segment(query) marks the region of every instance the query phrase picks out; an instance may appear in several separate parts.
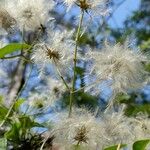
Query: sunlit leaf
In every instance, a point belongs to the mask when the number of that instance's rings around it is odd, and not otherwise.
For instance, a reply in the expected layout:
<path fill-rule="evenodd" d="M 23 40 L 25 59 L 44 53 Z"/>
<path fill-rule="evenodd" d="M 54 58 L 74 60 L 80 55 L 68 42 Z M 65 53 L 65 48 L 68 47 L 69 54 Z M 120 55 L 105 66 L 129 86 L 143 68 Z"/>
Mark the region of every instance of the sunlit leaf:
<path fill-rule="evenodd" d="M 14 140 L 19 141 L 19 134 L 21 126 L 19 122 L 18 124 L 17 122 L 13 124 L 10 130 L 5 133 L 5 137 L 10 140 Z"/>
<path fill-rule="evenodd" d="M 26 44 L 14 43 L 10 43 L 12 44 L 9 44 L 6 46 L 0 49 L 0 58 L 3 58 L 5 55 L 10 54 L 16 51 L 23 49 L 29 49 L 30 47 L 30 45 Z"/>
<path fill-rule="evenodd" d="M 17 110 L 18 110 L 20 106 L 24 103 L 25 100 L 21 98 L 17 100 L 14 107 L 16 111 Z"/>
<path fill-rule="evenodd" d="M 42 127 L 44 126 L 40 124 L 31 119 L 29 116 L 21 116 L 19 119 L 21 126 L 22 129 L 30 129 L 34 127 Z"/>
<path fill-rule="evenodd" d="M 4 138 L 0 138 L 0 150 L 6 150 L 7 142 L 8 141 Z"/>
<path fill-rule="evenodd" d="M 104 149 L 105 150 L 117 150 L 118 146 L 119 145 L 115 145 Z M 121 143 L 120 148 L 123 148 L 127 146 L 126 144 L 122 144 Z"/>
<path fill-rule="evenodd" d="M 3 103 L 3 96 L 0 96 L 0 104 Z"/>
<path fill-rule="evenodd" d="M 144 140 L 136 141 L 133 145 L 133 150 L 148 150 L 146 148 L 150 142 L 150 139 L 148 139 Z"/>
<path fill-rule="evenodd" d="M 5 117 L 6 113 L 7 115 L 8 109 L 9 108 L 4 107 L 6 106 L 0 105 L 0 121 L 2 121 Z"/>

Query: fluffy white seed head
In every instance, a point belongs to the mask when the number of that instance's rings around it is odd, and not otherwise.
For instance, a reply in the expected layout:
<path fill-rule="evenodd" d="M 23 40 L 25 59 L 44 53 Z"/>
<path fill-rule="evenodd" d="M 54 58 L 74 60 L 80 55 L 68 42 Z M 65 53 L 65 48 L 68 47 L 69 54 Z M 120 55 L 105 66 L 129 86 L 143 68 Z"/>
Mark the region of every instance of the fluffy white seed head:
<path fill-rule="evenodd" d="M 132 127 L 132 131 L 133 131 L 137 134 L 135 134 L 137 139 L 143 139 L 150 138 L 150 117 L 149 119 L 148 115 L 143 114 L 139 114 L 135 117 L 137 118 L 132 118 L 131 123 Z"/>
<path fill-rule="evenodd" d="M 67 39 L 71 38 L 72 32 L 70 36 L 70 33 L 66 31 L 63 32 L 59 31 L 49 33 L 49 37 L 47 42 L 45 42 L 38 44 L 34 46 L 34 50 L 32 58 L 35 63 L 38 64 L 40 71 L 41 74 L 43 72 L 45 67 L 49 64 L 55 65 L 56 69 L 58 67 L 59 69 L 63 71 L 70 68 L 72 66 L 73 62 L 73 45 L 74 45 L 72 41 Z"/>
<path fill-rule="evenodd" d="M 73 5 L 77 5 L 78 6 L 84 11 L 88 13 L 91 13 L 92 16 L 96 16 L 105 15 L 109 12 L 107 8 L 105 7 L 106 1 L 107 0 L 65 0 L 64 2 L 68 7 L 69 10 Z"/>
<path fill-rule="evenodd" d="M 94 116 L 85 110 L 75 109 L 77 110 L 73 111 L 72 117 L 68 118 L 68 113 L 64 112 L 64 113 L 61 112 L 58 116 L 58 120 L 54 126 L 55 140 L 56 143 L 60 143 L 66 149 L 64 150 L 69 150 L 70 147 L 71 149 L 73 145 L 77 145 L 78 143 L 81 147 L 82 146 L 88 150 L 93 149 L 97 147 L 97 143 L 99 134 L 98 130 L 100 129 Z"/>
<path fill-rule="evenodd" d="M 120 143 L 124 144 L 128 144 L 132 143 L 135 139 L 135 133 L 132 133 L 131 127 L 130 125 L 130 121 L 123 113 L 121 109 L 119 112 L 111 111 L 103 114 L 103 115 L 100 122 L 101 128 L 101 140 L 99 140 L 99 145 L 100 149 L 102 149 L 110 146 L 111 145 L 116 145 Z"/>
<path fill-rule="evenodd" d="M 19 0 L 9 1 L 10 0 L 6 1 L 5 6 L 6 10 L 15 18 L 21 31 L 24 29 L 28 31 L 28 30 L 32 30 L 32 31 L 41 27 L 41 24 L 44 25 L 48 19 L 48 14 L 49 10 L 53 7 L 54 3 L 53 1 L 49 2 L 46 0 Z"/>
<path fill-rule="evenodd" d="M 48 100 L 47 101 L 47 96 L 43 94 L 35 93 L 30 93 L 27 103 L 32 109 L 35 108 L 36 109 L 47 108 L 48 104 L 50 104 Z"/>
<path fill-rule="evenodd" d="M 28 102 L 27 100 L 28 105 L 35 108 L 39 108 L 46 109 L 54 105 L 56 101 L 60 99 L 65 90 L 65 87 L 61 80 L 52 78 L 53 77 L 49 77 L 42 81 L 46 82 L 45 83 L 45 85 L 42 85 L 36 88 L 37 92 L 31 92 L 28 98 Z"/>
<path fill-rule="evenodd" d="M 48 94 L 49 92 L 49 96 L 50 95 L 52 99 L 57 100 L 59 100 L 64 92 L 65 92 L 66 88 L 61 79 L 56 79 L 49 77 L 46 79 L 47 85 L 47 89 L 45 89 Z"/>
<path fill-rule="evenodd" d="M 133 119 L 126 117 L 123 113 L 123 109 L 121 109 L 117 112 L 113 111 L 115 110 L 108 111 L 102 114 L 97 118 L 96 118 L 90 113 L 85 110 L 78 109 L 74 109 L 72 115 L 69 119 L 68 117 L 68 113 L 64 112 L 59 113 L 58 117 L 54 123 L 54 129 L 52 133 L 55 135 L 54 143 L 56 143 L 63 149 L 68 150 L 73 148 L 73 145 L 75 145 L 79 144 L 82 148 L 87 150 L 94 149 L 103 149 L 110 146 L 111 145 L 116 145 L 120 143 L 125 144 L 129 144 L 129 145 L 133 144 L 136 140 L 141 140 L 140 135 L 144 140 L 144 138 L 148 138 L 149 133 L 148 132 L 142 133 L 143 130 L 141 125 L 144 123 L 146 124 L 146 130 L 149 129 L 149 123 L 146 122 L 149 120 L 142 119 L 142 124 L 137 119 Z"/>
<path fill-rule="evenodd" d="M 11 31 L 12 32 L 13 31 L 16 24 L 16 21 L 4 8 L 0 7 L 0 31 L 4 30 L 2 31 L 4 31 L 3 33 L 5 33 L 6 30 L 6 32 L 10 32 Z M 0 33 L 1 35 L 1 31 Z"/>
<path fill-rule="evenodd" d="M 144 78 L 147 73 L 144 69 L 144 64 L 142 63 L 147 62 L 147 58 L 143 54 L 138 51 L 134 51 L 130 49 L 127 45 L 123 46 L 119 44 L 117 44 L 113 46 L 106 44 L 104 49 L 100 51 L 91 51 L 87 54 L 88 58 L 90 57 L 91 59 L 93 64 L 91 66 L 91 72 L 92 72 L 96 74 L 97 82 L 102 83 L 100 82 L 105 80 L 109 81 L 109 84 L 114 92 L 126 92 L 128 88 L 129 89 L 139 88 L 139 87 L 143 86 L 144 80 Z"/>

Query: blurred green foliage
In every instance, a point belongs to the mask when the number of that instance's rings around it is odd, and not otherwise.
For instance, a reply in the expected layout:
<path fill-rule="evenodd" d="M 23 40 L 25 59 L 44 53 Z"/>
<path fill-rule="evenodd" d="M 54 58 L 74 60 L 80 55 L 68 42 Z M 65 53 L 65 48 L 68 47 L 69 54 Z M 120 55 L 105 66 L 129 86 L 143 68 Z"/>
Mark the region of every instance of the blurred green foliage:
<path fill-rule="evenodd" d="M 119 93 L 116 97 L 116 102 L 119 103 L 126 104 L 125 115 L 130 116 L 135 116 L 140 112 L 144 114 L 146 114 L 150 115 L 150 103 L 144 100 L 144 95 L 142 100 L 139 104 L 137 101 L 137 99 L 140 94 L 141 97 L 141 94 L 137 92 L 133 92 L 129 94 L 127 94 Z"/>
<path fill-rule="evenodd" d="M 40 132 L 36 132 L 35 133 L 34 128 L 46 128 L 46 126 L 44 126 L 44 123 L 39 123 L 36 121 L 34 120 L 36 119 L 35 117 L 31 115 L 31 116 L 22 112 L 20 106 L 26 101 L 23 99 L 18 99 L 15 103 L 12 113 L 9 115 L 7 119 L 5 117 L 7 113 L 9 110 L 10 109 L 6 107 L 3 102 L 3 98 L 4 97 L 0 96 L 0 124 L 5 118 L 6 120 L 4 127 L 1 127 L 0 130 L 0 150 L 8 150 L 6 149 L 13 150 L 36 150 L 40 148 L 43 143 L 43 136 Z M 51 143 L 54 137 L 52 136 L 50 137 L 49 137 L 44 147 L 44 149 L 47 145 L 50 149 L 52 143 Z"/>
<path fill-rule="evenodd" d="M 144 140 L 136 141 L 133 145 L 133 150 L 146 150 L 148 148 L 146 148 L 148 145 L 150 141 L 150 139 L 148 139 Z"/>
<path fill-rule="evenodd" d="M 92 110 L 94 110 L 98 105 L 98 98 L 95 96 L 93 96 L 88 93 L 86 93 L 81 90 L 81 91 L 76 92 L 74 97 L 75 97 L 73 101 L 74 105 L 80 107 L 86 107 Z M 63 99 L 62 102 L 62 107 L 66 107 L 69 106 L 70 94 L 68 93 L 64 93 Z"/>
<path fill-rule="evenodd" d="M 134 41 L 135 46 L 136 46 L 140 47 L 141 51 L 147 55 L 148 55 L 149 58 L 150 46 L 150 23 L 149 25 L 150 19 L 150 1 L 148 0 L 141 0 L 141 3 L 139 9 L 133 13 L 131 17 L 128 17 L 124 23 L 124 27 L 120 29 L 113 29 L 111 32 L 111 36 L 118 42 L 123 43 L 126 39 L 130 37 L 135 40 Z M 121 93 L 117 95 L 116 100 L 117 102 L 126 104 L 127 108 L 126 107 L 125 114 L 128 116 L 134 116 L 138 114 L 140 112 L 150 115 L 150 100 L 146 100 L 146 96 L 138 91 L 133 91 L 135 92 L 130 92 L 127 94 L 123 94 Z M 145 70 L 146 70 L 150 72 L 150 64 L 148 63 L 149 64 L 145 64 Z M 140 96 L 142 99 L 142 100 L 139 104 L 138 99 Z"/>

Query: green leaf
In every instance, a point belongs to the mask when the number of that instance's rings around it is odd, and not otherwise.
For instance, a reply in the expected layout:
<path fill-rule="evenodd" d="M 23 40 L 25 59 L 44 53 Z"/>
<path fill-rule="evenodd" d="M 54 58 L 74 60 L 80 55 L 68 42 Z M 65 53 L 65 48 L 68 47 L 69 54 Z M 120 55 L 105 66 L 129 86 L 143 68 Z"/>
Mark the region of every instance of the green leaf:
<path fill-rule="evenodd" d="M 11 126 L 10 130 L 5 133 L 5 137 L 9 140 L 13 140 L 17 142 L 20 141 L 20 137 L 21 138 L 28 134 L 30 129 L 34 127 L 43 127 L 42 125 L 38 123 L 33 120 L 28 116 L 21 116 L 16 120 L 18 121 L 14 120 L 15 121 Z"/>
<path fill-rule="evenodd" d="M 4 138 L 0 138 L 0 150 L 6 150 L 7 144 L 7 140 Z"/>
<path fill-rule="evenodd" d="M 6 106 L 0 105 L 0 121 L 2 121 L 5 117 L 8 111 L 8 108 L 4 107 Z"/>
<path fill-rule="evenodd" d="M 84 68 L 78 67 L 76 67 L 76 72 L 80 75 L 81 75 L 85 72 Z"/>
<path fill-rule="evenodd" d="M 125 110 L 125 115 L 130 116 L 136 116 L 139 112 L 143 112 L 141 113 L 145 114 L 143 113 L 150 114 L 150 104 L 141 104 L 143 105 L 139 104 L 129 104 Z"/>
<path fill-rule="evenodd" d="M 43 127 L 43 125 L 36 122 L 28 116 L 21 116 L 19 119 L 21 126 L 22 129 L 30 129 L 34 127 Z"/>
<path fill-rule="evenodd" d="M 115 98 L 116 101 L 120 103 L 128 103 L 128 102 L 131 97 L 130 95 L 122 93 L 118 93 Z"/>
<path fill-rule="evenodd" d="M 14 140 L 19 141 L 20 134 L 20 130 L 21 126 L 19 122 L 18 124 L 17 122 L 13 124 L 10 130 L 5 133 L 5 137 L 9 140 Z"/>
<path fill-rule="evenodd" d="M 150 139 L 148 139 L 144 140 L 136 141 L 133 145 L 133 150 L 146 150 L 146 148 L 150 142 Z"/>
<path fill-rule="evenodd" d="M 2 58 L 6 55 L 14 52 L 22 49 L 26 49 L 30 48 L 30 45 L 26 44 L 14 43 L 10 43 L 12 44 L 9 44 L 6 46 L 0 49 L 0 58 Z"/>
<path fill-rule="evenodd" d="M 105 150 L 117 150 L 118 146 L 119 145 L 114 145 L 116 146 L 112 146 L 104 149 Z M 123 148 L 127 146 L 126 144 L 122 144 L 121 146 L 120 144 L 120 148 Z"/>
<path fill-rule="evenodd" d="M 22 98 L 21 98 L 17 100 L 14 106 L 15 110 L 18 110 L 20 106 L 24 103 L 25 100 Z"/>
<path fill-rule="evenodd" d="M 145 70 L 149 72 L 150 72 L 150 63 L 149 63 L 145 65 Z"/>
<path fill-rule="evenodd" d="M 0 104 L 4 103 L 2 102 L 4 101 L 3 96 L 0 96 Z"/>

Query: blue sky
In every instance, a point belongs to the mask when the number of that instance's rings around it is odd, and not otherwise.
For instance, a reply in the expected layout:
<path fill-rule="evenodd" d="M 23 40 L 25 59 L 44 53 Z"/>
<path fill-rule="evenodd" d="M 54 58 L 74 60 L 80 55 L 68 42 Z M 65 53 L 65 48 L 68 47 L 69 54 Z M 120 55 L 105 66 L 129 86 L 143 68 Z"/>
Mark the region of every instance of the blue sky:
<path fill-rule="evenodd" d="M 121 27 L 123 26 L 123 22 L 125 21 L 127 17 L 132 15 L 132 12 L 138 9 L 140 5 L 141 0 L 124 0 L 123 4 L 117 9 L 109 21 L 109 23 L 112 27 L 116 28 Z M 75 15 L 76 16 L 80 15 L 79 14 L 79 10 L 76 9 L 79 7 L 75 7 L 71 9 L 71 14 Z M 59 12 L 61 15 L 61 10 L 63 10 L 62 12 L 65 10 L 61 8 L 64 8 L 60 6 L 62 5 L 59 6 L 61 7 L 58 7 Z M 112 1 L 118 3 L 122 1 L 123 0 L 114 0 Z M 67 16 L 66 14 L 66 18 L 70 18 L 70 14 L 69 12 Z"/>
<path fill-rule="evenodd" d="M 140 4 L 140 0 L 125 0 L 125 1 L 115 12 L 112 18 L 113 19 L 110 19 L 109 23 L 110 23 L 112 27 L 122 27 L 123 23 L 126 18 L 132 14 L 132 12 L 138 9 Z"/>

